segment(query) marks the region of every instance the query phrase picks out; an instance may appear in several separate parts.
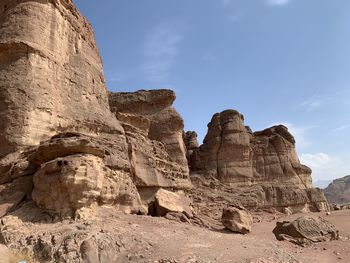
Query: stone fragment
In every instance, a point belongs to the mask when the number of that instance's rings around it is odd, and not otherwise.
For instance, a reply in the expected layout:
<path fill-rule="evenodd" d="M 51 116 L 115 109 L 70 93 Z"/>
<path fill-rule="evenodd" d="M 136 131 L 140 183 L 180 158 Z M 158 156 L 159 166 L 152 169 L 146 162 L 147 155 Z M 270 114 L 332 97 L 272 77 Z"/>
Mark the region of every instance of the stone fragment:
<path fill-rule="evenodd" d="M 99 262 L 98 253 L 98 251 L 96 245 L 90 240 L 84 240 L 80 246 L 80 251 L 82 259 L 84 263 L 92 263 Z"/>
<path fill-rule="evenodd" d="M 274 234 L 279 241 L 286 240 L 301 246 L 306 246 L 312 243 L 316 243 L 321 242 L 335 240 L 339 239 L 339 233 L 333 224 L 326 220 L 321 217 L 304 216 L 292 221 L 276 222 L 276 226 L 273 231 Z"/>
<path fill-rule="evenodd" d="M 241 206 L 232 206 L 223 209 L 222 216 L 221 221 L 222 219 L 222 223 L 225 227 L 233 232 L 244 234 L 250 233 L 252 229 L 253 219 L 249 211 L 244 208 Z"/>
<path fill-rule="evenodd" d="M 165 216 L 167 213 L 172 212 L 184 213 L 189 216 L 191 217 L 192 216 L 192 212 L 190 206 L 190 200 L 181 193 L 176 193 L 168 191 L 163 189 L 159 189 L 155 196 L 155 203 L 154 201 L 155 209 L 155 214 L 158 216 Z"/>

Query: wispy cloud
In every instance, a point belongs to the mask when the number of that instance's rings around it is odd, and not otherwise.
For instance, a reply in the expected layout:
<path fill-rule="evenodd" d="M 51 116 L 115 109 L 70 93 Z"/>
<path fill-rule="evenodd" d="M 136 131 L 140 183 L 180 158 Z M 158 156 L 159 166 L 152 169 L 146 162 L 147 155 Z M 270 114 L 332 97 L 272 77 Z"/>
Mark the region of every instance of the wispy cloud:
<path fill-rule="evenodd" d="M 156 26 L 150 33 L 147 37 L 144 43 L 143 50 L 144 61 L 141 66 L 146 80 L 152 83 L 161 83 L 167 81 L 167 79 L 178 55 L 180 51 L 179 47 L 180 43 L 184 40 L 184 25 L 181 23 L 174 22 L 176 23 L 166 23 Z"/>
<path fill-rule="evenodd" d="M 310 154 L 301 154 L 300 159 L 302 163 L 311 167 L 312 168 L 323 168 L 328 166 L 334 162 L 334 161 L 328 154 L 321 152 L 320 153 Z"/>
<path fill-rule="evenodd" d="M 350 124 L 345 124 L 347 125 L 343 125 L 335 128 L 330 131 L 332 132 L 337 132 L 342 131 L 346 129 L 350 128 Z"/>
<path fill-rule="evenodd" d="M 279 125 L 283 125 L 287 127 L 289 131 L 294 137 L 296 142 L 296 147 L 297 145 L 298 149 L 302 149 L 312 145 L 312 142 L 307 139 L 306 136 L 307 131 L 314 127 L 308 126 L 299 126 L 295 124 L 288 122 L 275 122 L 277 123 L 273 123 L 269 126 Z"/>
<path fill-rule="evenodd" d="M 350 174 L 350 165 L 346 162 L 340 158 L 335 157 L 323 152 L 316 153 L 304 153 L 300 155 L 300 162 L 308 166 L 312 169 L 312 176 L 314 180 L 318 180 L 333 179 L 345 176 L 345 175 Z"/>
<path fill-rule="evenodd" d="M 322 98 L 316 95 L 314 95 L 309 98 L 303 101 L 298 105 L 294 108 L 297 110 L 301 109 L 305 109 L 308 111 L 313 111 L 319 108 L 328 102 L 333 98 L 329 97 L 324 97 Z"/>
<path fill-rule="evenodd" d="M 265 0 L 266 4 L 270 6 L 283 6 L 288 4 L 289 2 L 290 4 L 290 0 Z"/>

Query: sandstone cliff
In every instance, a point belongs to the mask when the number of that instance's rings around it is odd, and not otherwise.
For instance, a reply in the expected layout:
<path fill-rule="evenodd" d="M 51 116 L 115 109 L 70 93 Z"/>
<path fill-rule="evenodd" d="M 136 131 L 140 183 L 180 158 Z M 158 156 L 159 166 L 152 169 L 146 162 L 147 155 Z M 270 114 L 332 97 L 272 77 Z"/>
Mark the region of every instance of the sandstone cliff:
<path fill-rule="evenodd" d="M 172 104 L 176 97 L 174 92 L 169 90 L 154 90 L 150 91 L 140 91 L 132 93 L 109 93 L 110 106 L 112 110 L 120 120 L 126 132 L 126 136 L 129 146 L 129 151 L 134 180 L 143 198 L 147 199 L 155 193 L 159 187 L 177 189 L 189 189 L 191 186 L 189 179 L 189 170 L 186 158 L 186 148 L 184 144 L 182 136 L 184 124 L 181 117 L 172 106 Z"/>
<path fill-rule="evenodd" d="M 114 118 L 109 110 L 108 99 L 101 61 L 91 26 L 77 11 L 70 0 L 28 1 L 3 0 L 0 4 L 0 109 L 0 157 L 17 149 L 22 146 L 37 145 L 43 140 L 55 135 L 58 131 L 63 132 L 69 130 L 95 134 L 102 131 L 106 131 L 110 133 L 124 133 L 118 121 Z"/>
<path fill-rule="evenodd" d="M 205 187 L 204 192 L 224 197 L 234 202 L 239 202 L 249 208 L 259 208 L 274 207 L 282 210 L 286 207 L 291 207 L 296 211 L 304 210 L 321 211 L 329 209 L 321 190 L 312 188 L 311 169 L 300 163 L 295 150 L 295 140 L 286 127 L 282 126 L 275 126 L 259 132 L 252 133 L 249 128 L 245 127 L 243 115 L 234 110 L 227 110 L 220 113 L 215 114 L 208 126 L 208 132 L 202 145 L 193 151 L 189 158 L 193 176 L 193 181 L 200 185 Z"/>
<path fill-rule="evenodd" d="M 76 262 L 86 258 L 92 246 L 95 251 L 89 262 L 96 262 L 97 254 L 100 261 L 113 261 L 115 254 L 129 245 L 122 244 L 117 232 L 109 234 L 102 225 L 111 218 L 117 223 L 120 212 L 139 214 L 154 214 L 155 202 L 162 215 L 171 210 L 171 200 L 186 201 L 186 207 L 181 204 L 175 204 L 180 214 L 169 215 L 181 218 L 188 223 L 206 225 L 198 216 L 207 214 L 212 219 L 221 214 L 222 207 L 228 204 L 240 203 L 248 208 L 281 209 L 291 207 L 293 211 L 308 210 L 327 210 L 328 206 L 322 193 L 311 186 L 310 169 L 300 164 L 295 151 L 295 141 L 285 126 L 276 126 L 254 134 L 243 122 L 243 116 L 236 111 L 230 110 L 216 114 L 208 126 L 208 132 L 203 145 L 198 146 L 195 132 L 183 132 L 184 122 L 172 105 L 176 97 L 174 91 L 166 90 L 110 93 L 106 90 L 101 61 L 91 26 L 78 12 L 70 0 L 29 1 L 25 0 L 2 0 L 0 6 L 0 243 L 13 248 L 27 248 L 43 261 L 64 259 L 68 262 Z M 189 200 L 183 196 L 183 192 L 192 195 L 197 215 L 192 213 Z M 135 240 L 131 241 L 127 230 L 123 227 L 127 242 L 138 244 Z M 113 230 L 113 226 L 109 225 L 106 229 Z M 170 191 L 158 190 L 164 187 Z M 191 178 L 195 185 L 192 190 Z M 70 221 L 61 221 L 67 217 Z M 181 192 L 175 194 L 168 191 Z"/>
<path fill-rule="evenodd" d="M 334 179 L 332 183 L 328 185 L 328 187 L 323 190 L 325 194 L 325 195 L 330 203 L 338 204 L 342 204 L 349 203 L 350 201 L 350 175 L 346 176 L 335 180 Z"/>
<path fill-rule="evenodd" d="M 182 140 L 183 121 L 177 112 L 171 106 L 176 97 L 172 91 L 164 90 L 146 92 L 111 94 L 111 102 L 114 112 L 111 111 L 103 73 L 102 65 L 92 29 L 84 17 L 80 15 L 72 3 L 68 0 L 34 1 L 2 1 L 0 11 L 0 211 L 0 217 L 15 209 L 23 201 L 34 201 L 40 208 L 63 215 L 74 215 L 78 210 L 95 205 L 111 205 L 122 211 L 130 213 L 147 213 L 147 206 L 153 201 L 155 192 L 161 187 L 176 190 L 191 188 L 184 144 Z M 140 190 L 143 194 L 141 204 Z"/>

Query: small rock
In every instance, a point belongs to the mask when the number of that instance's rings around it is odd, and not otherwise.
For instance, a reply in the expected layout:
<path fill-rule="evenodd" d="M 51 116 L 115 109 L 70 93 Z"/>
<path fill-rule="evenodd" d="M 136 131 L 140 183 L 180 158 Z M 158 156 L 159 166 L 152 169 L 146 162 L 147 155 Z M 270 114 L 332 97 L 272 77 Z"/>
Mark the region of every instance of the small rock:
<path fill-rule="evenodd" d="M 250 213 L 244 207 L 240 206 L 234 206 L 226 208 L 223 209 L 222 218 L 222 222 L 225 227 L 226 228 L 234 232 L 245 234 L 251 232 L 252 222 L 253 224 L 253 219 Z"/>

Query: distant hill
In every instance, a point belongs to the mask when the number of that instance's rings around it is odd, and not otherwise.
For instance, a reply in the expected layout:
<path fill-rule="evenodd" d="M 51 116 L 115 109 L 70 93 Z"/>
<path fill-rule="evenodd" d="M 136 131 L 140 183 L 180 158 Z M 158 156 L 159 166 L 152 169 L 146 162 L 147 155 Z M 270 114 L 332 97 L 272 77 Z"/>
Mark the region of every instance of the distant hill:
<path fill-rule="evenodd" d="M 319 188 L 323 189 L 327 187 L 332 181 L 333 180 L 318 180 L 314 182 L 313 181 L 313 186 Z"/>
<path fill-rule="evenodd" d="M 341 204 L 350 202 L 350 175 L 334 180 L 328 187 L 323 190 L 327 198 L 330 203 L 334 203 Z"/>

